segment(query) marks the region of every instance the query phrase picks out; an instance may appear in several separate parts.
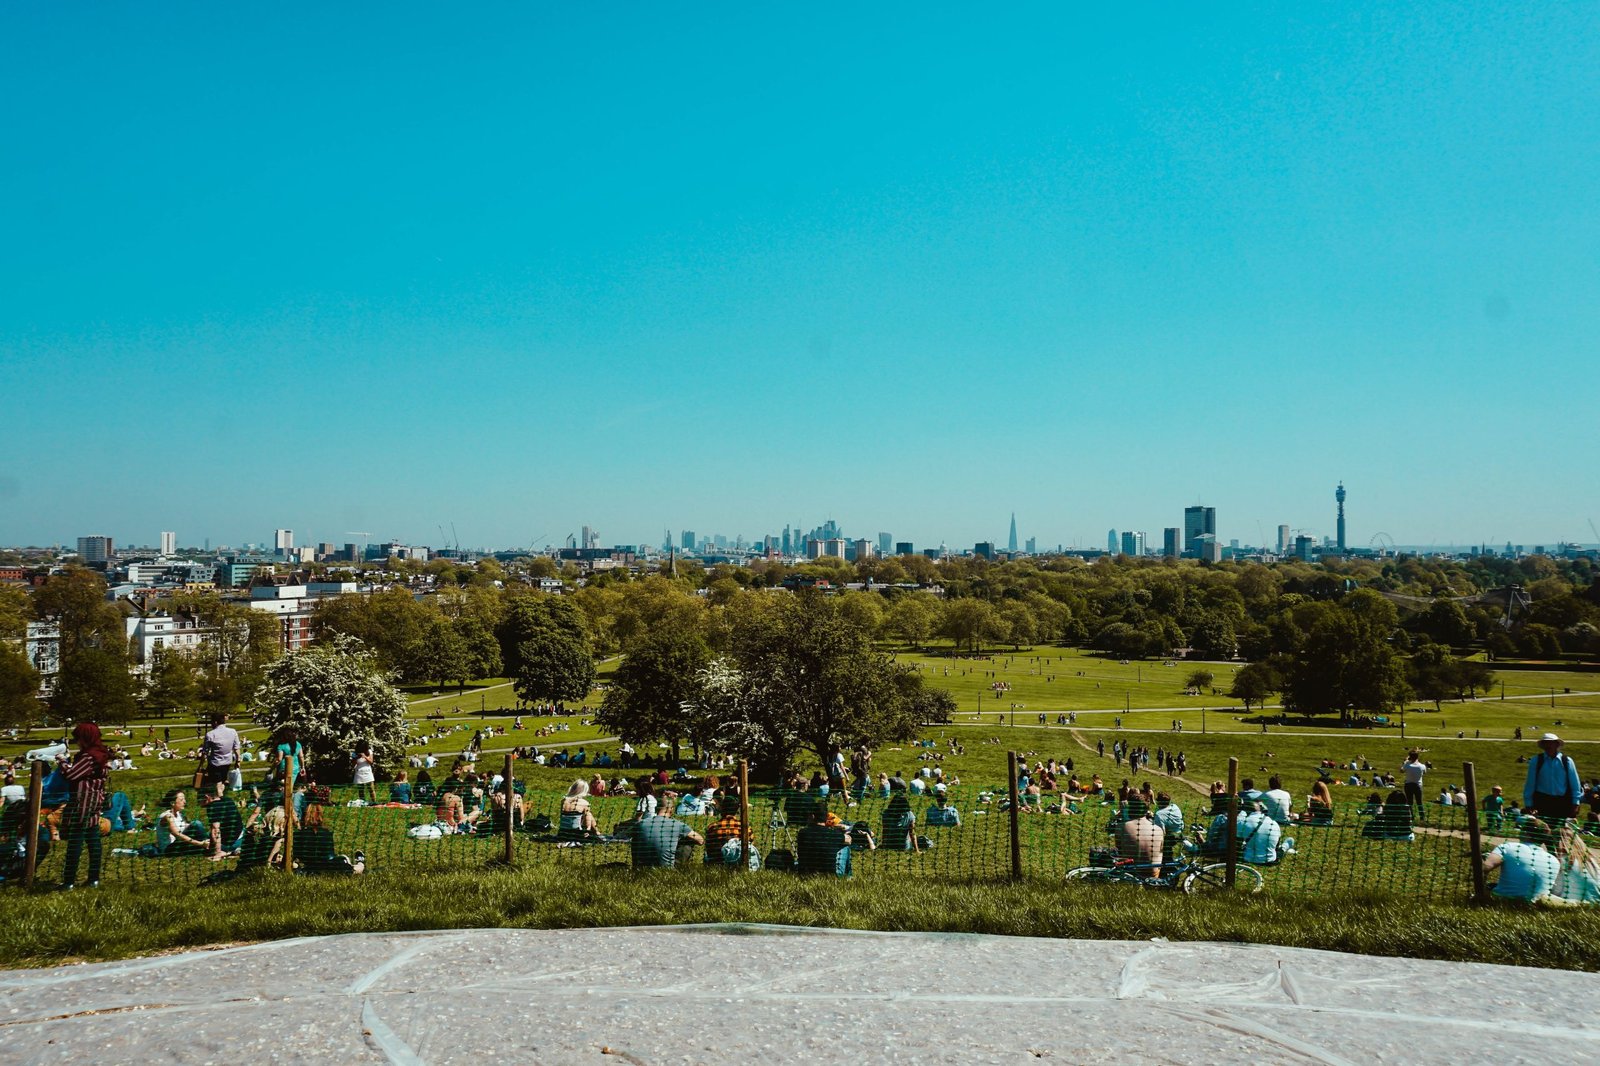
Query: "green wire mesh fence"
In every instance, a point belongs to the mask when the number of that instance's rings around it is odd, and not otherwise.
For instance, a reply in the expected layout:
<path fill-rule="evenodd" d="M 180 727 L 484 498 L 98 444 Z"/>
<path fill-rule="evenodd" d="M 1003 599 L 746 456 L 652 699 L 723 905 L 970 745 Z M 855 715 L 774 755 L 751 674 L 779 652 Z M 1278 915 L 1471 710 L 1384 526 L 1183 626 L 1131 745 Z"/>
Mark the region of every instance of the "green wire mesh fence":
<path fill-rule="evenodd" d="M 833 793 L 752 789 L 744 823 L 736 792 L 691 780 L 667 783 L 642 804 L 638 794 L 575 796 L 513 784 L 510 800 L 497 773 L 453 785 L 411 783 L 409 797 L 382 784 L 364 797 L 353 787 L 297 789 L 286 807 L 281 786 L 261 780 L 207 802 L 193 788 L 115 792 L 99 828 L 75 829 L 44 805 L 35 879 L 41 885 L 68 880 L 68 861 L 78 852 L 74 880 L 98 877 L 104 885 L 148 883 L 194 884 L 231 879 L 254 869 L 282 876 L 286 859 L 299 874 L 332 876 L 410 874 L 429 868 L 478 868 L 511 857 L 516 864 L 624 865 L 665 860 L 753 867 L 773 875 L 807 865 L 859 877 L 910 876 L 952 881 L 1004 878 L 1139 881 L 1149 887 L 1211 888 L 1226 859 L 1226 798 L 1197 796 L 1177 782 L 1163 781 L 1175 802 L 1151 803 L 1160 839 L 1137 817 L 1129 834 L 1130 811 L 1113 793 L 1073 798 L 1023 795 L 1013 813 L 1007 783 L 886 793 L 874 788 Z M 1465 807 L 1407 804 L 1401 795 L 1354 796 L 1308 813 L 1303 808 L 1277 820 L 1252 810 L 1259 798 L 1246 793 L 1235 833 L 1244 889 L 1311 898 L 1331 893 L 1462 899 L 1474 892 L 1471 836 Z M 0 820 L 5 879 L 19 879 L 27 819 L 12 804 Z M 1485 815 L 1479 847 L 1488 849 L 1516 831 L 1510 820 Z M 652 803 L 703 843 L 656 823 L 641 837 L 640 813 Z M 817 848 L 849 851 L 837 864 L 813 862 Z M 1210 865 L 1219 870 L 1192 880 Z"/>

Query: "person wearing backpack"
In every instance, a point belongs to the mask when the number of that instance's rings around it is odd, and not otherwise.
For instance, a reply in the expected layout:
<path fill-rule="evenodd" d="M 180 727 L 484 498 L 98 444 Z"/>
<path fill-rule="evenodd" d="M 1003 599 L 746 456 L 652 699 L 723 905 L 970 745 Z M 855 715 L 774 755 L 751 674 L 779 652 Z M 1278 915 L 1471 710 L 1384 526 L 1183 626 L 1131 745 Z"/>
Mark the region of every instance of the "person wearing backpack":
<path fill-rule="evenodd" d="M 1578 772 L 1572 759 L 1562 751 L 1563 741 L 1555 733 L 1544 733 L 1539 742 L 1541 753 L 1529 760 L 1524 792 L 1524 809 L 1556 825 L 1563 821 L 1577 816 L 1583 794 Z"/>

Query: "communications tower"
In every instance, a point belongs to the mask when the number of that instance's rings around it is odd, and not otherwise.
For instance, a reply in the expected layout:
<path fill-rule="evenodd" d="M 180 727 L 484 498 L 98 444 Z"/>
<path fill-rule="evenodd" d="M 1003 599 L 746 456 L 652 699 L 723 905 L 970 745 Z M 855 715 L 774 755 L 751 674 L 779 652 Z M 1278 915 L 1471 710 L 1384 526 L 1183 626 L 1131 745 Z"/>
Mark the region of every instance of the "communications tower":
<path fill-rule="evenodd" d="M 1342 556 L 1346 549 L 1346 525 L 1344 504 L 1346 497 L 1346 491 L 1341 481 L 1337 486 L 1335 495 L 1337 504 L 1337 527 L 1336 534 L 1338 551 Z"/>

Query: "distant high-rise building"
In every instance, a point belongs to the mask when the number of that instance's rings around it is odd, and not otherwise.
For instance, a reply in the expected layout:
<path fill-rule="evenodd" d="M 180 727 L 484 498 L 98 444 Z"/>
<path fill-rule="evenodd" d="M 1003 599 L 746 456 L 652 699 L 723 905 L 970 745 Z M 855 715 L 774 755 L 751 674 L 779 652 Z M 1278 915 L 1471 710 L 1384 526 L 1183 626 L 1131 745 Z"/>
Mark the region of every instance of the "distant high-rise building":
<path fill-rule="evenodd" d="M 1200 556 L 1203 560 L 1214 563 L 1220 562 L 1223 557 L 1223 550 L 1221 544 L 1213 538 L 1207 538 L 1200 540 Z"/>
<path fill-rule="evenodd" d="M 822 540 L 822 555 L 842 559 L 846 558 L 847 543 L 843 538 L 833 537 Z"/>
<path fill-rule="evenodd" d="M 974 546 L 973 555 L 989 560 L 995 559 L 995 550 L 992 542 L 977 542 Z"/>
<path fill-rule="evenodd" d="M 913 542 L 896 542 L 895 547 L 895 555 L 910 555 L 915 554 L 915 551 Z"/>
<path fill-rule="evenodd" d="M 363 546 L 357 543 L 347 542 L 344 546 L 343 554 L 348 561 L 355 563 L 363 561 L 364 553 Z"/>
<path fill-rule="evenodd" d="M 1028 555 L 1032 555 L 1037 554 L 1035 537 L 1031 537 L 1026 540 L 1025 550 Z"/>
<path fill-rule="evenodd" d="M 688 552 L 696 550 L 696 535 L 694 531 L 686 530 L 680 531 L 680 543 L 682 550 Z"/>
<path fill-rule="evenodd" d="M 877 554 L 880 556 L 887 556 L 891 554 L 893 549 L 893 539 L 891 533 L 880 531 L 877 536 Z"/>
<path fill-rule="evenodd" d="M 1120 538 L 1120 548 L 1122 553 L 1134 557 L 1141 557 L 1144 553 L 1144 546 L 1145 536 L 1144 532 L 1123 531 Z"/>
<path fill-rule="evenodd" d="M 289 529 L 276 529 L 274 535 L 274 547 L 277 552 L 285 554 L 294 547 L 294 538 L 293 531 Z"/>
<path fill-rule="evenodd" d="M 1286 524 L 1279 524 L 1277 531 L 1277 551 L 1278 555 L 1286 557 L 1289 553 L 1291 545 L 1290 534 L 1290 527 Z"/>
<path fill-rule="evenodd" d="M 85 565 L 106 564 L 114 554 L 114 546 L 113 539 L 108 536 L 89 536 L 77 538 L 77 550 L 81 560 Z"/>
<path fill-rule="evenodd" d="M 599 539 L 598 532 L 586 525 L 582 527 L 581 536 L 581 547 L 588 549 L 597 548 Z"/>
<path fill-rule="evenodd" d="M 1194 558 L 1201 558 L 1200 543 L 1202 538 L 1208 536 L 1214 538 L 1216 534 L 1216 512 L 1214 507 L 1196 505 L 1186 507 L 1184 513 L 1184 555 Z"/>
<path fill-rule="evenodd" d="M 781 551 L 784 556 L 788 556 L 793 554 L 793 549 L 791 529 L 789 526 L 785 526 L 782 534 L 781 545 Z"/>
<path fill-rule="evenodd" d="M 851 544 L 852 554 L 848 557 L 854 560 L 871 559 L 875 553 L 875 547 L 872 541 L 860 537 Z"/>
<path fill-rule="evenodd" d="M 1012 511 L 1010 523 L 1008 542 L 1008 553 L 1015 554 L 1018 550 L 1018 537 L 1015 513 Z"/>
<path fill-rule="evenodd" d="M 1342 554 L 1346 551 L 1346 530 L 1345 507 L 1346 492 L 1341 481 L 1337 486 L 1335 495 L 1337 504 L 1337 523 L 1336 544 L 1338 552 Z"/>
<path fill-rule="evenodd" d="M 162 531 L 160 534 L 160 554 L 163 556 L 169 556 L 175 554 L 176 550 L 176 533 L 172 531 Z"/>
<path fill-rule="evenodd" d="M 1177 557 L 1181 554 L 1180 541 L 1180 530 L 1176 527 L 1165 527 L 1163 534 L 1163 555 L 1167 557 Z"/>
<path fill-rule="evenodd" d="M 1107 551 L 1112 554 L 1116 554 L 1120 548 L 1119 536 L 1117 529 L 1112 529 L 1108 531 L 1107 544 Z"/>
<path fill-rule="evenodd" d="M 1302 534 L 1295 537 L 1293 548 L 1295 557 L 1303 561 L 1311 561 L 1313 554 L 1313 546 L 1314 542 L 1311 536 Z"/>

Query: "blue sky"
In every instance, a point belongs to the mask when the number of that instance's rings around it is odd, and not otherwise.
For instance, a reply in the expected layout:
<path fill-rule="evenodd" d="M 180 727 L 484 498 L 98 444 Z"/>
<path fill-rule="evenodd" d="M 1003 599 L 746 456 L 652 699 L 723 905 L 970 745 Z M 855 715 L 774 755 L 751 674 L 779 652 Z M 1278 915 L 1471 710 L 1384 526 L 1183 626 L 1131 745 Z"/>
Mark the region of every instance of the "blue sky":
<path fill-rule="evenodd" d="M 555 542 L 587 522 L 608 542 L 659 541 L 663 528 L 757 534 L 834 517 L 851 533 L 956 545 L 1005 536 L 1009 513 L 1043 544 L 1103 544 L 1107 527 L 1161 531 L 1197 499 L 1218 507 L 1220 536 L 1253 541 L 1279 523 L 1331 534 L 1335 481 L 1348 484 L 1352 543 L 1588 540 L 1600 513 L 1600 392 L 1595 371 L 1600 297 L 1600 10 L 1591 5 L 1183 5 L 1085 14 L 1066 5 L 817 7 L 562 5 L 224 8 L 34 5 L 0 11 L 0 543 L 51 543 L 94 532 L 143 543 L 172 528 L 183 543 L 263 541 L 282 525 L 306 539 L 344 541 L 346 529 L 428 544 L 452 523 L 468 546 Z"/>

